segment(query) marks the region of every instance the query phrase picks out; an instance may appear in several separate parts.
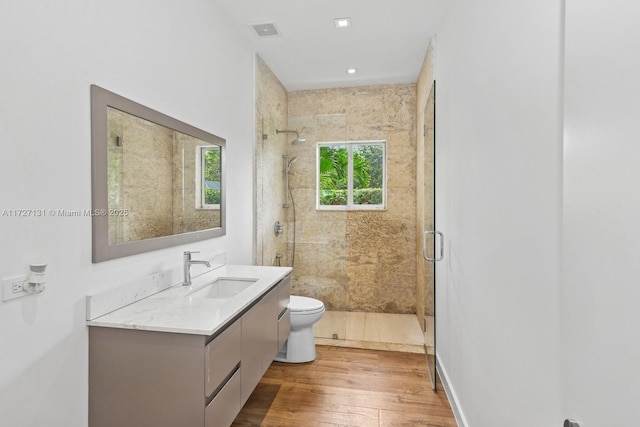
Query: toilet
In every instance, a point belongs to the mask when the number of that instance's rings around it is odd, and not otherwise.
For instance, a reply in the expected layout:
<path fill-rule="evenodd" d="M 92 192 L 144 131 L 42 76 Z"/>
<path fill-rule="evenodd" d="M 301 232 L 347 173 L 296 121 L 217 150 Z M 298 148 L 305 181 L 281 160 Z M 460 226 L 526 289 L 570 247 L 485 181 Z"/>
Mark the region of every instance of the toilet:
<path fill-rule="evenodd" d="M 313 361 L 316 357 L 315 340 L 313 330 L 313 325 L 321 319 L 325 311 L 323 302 L 313 298 L 301 296 L 296 296 L 292 295 L 290 298 L 289 311 L 290 309 L 290 333 L 287 340 L 274 360 L 279 362 L 290 363 L 300 363 Z"/>

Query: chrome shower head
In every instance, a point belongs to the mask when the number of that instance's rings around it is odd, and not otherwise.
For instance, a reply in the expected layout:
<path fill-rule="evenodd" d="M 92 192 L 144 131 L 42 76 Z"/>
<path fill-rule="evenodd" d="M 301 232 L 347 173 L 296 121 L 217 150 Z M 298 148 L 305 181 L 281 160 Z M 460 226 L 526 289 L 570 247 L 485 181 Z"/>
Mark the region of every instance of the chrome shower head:
<path fill-rule="evenodd" d="M 294 130 L 279 130 L 275 129 L 277 134 L 284 133 L 293 133 L 297 136 L 296 137 L 293 141 L 292 139 L 292 144 L 296 145 L 299 144 L 306 142 L 306 138 L 300 137 L 298 131 Z"/>

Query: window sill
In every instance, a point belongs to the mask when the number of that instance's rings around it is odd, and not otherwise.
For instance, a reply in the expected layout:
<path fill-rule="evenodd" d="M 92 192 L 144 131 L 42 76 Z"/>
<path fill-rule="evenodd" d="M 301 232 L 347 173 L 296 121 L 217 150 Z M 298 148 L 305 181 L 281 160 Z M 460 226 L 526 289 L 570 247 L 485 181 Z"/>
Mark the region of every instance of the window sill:
<path fill-rule="evenodd" d="M 326 212 L 335 211 L 387 211 L 386 206 L 378 205 L 359 205 L 355 206 L 339 205 L 324 205 L 322 206 L 317 206 L 316 209 L 318 211 L 328 211 Z"/>

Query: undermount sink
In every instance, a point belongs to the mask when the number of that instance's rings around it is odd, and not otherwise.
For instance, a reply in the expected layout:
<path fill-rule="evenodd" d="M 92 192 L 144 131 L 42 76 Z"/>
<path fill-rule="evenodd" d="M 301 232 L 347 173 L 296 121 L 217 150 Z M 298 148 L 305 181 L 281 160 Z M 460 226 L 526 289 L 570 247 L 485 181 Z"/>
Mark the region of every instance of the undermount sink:
<path fill-rule="evenodd" d="M 228 299 L 243 291 L 257 281 L 259 279 L 249 278 L 226 278 L 219 278 L 207 285 L 189 294 L 189 297 L 219 299 Z"/>

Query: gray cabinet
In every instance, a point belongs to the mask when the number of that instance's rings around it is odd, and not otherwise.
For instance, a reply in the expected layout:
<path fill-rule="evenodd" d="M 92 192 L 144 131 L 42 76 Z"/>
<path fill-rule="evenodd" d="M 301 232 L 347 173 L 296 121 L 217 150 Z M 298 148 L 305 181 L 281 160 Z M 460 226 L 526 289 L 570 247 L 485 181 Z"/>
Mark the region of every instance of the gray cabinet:
<path fill-rule="evenodd" d="M 241 361 L 242 371 L 241 375 L 242 381 L 242 403 L 244 404 L 249 397 L 278 352 L 278 326 L 277 321 L 278 311 L 278 294 L 277 288 L 272 290 L 267 294 L 242 317 L 242 356 Z"/>
<path fill-rule="evenodd" d="M 242 382 L 242 405 L 247 400 L 288 337 L 290 331 L 289 314 L 290 286 L 290 275 L 282 280 L 244 315 L 242 317 L 242 370 L 241 374 Z"/>
<path fill-rule="evenodd" d="M 242 384 L 241 391 L 241 402 L 244 404 L 263 375 L 263 357 L 262 352 L 264 336 L 264 332 L 266 328 L 265 319 L 267 312 L 264 301 L 260 301 L 242 317 L 242 324 L 243 328 L 242 339 L 242 351 L 241 364 L 242 368 L 241 379 Z"/>
<path fill-rule="evenodd" d="M 277 353 L 282 341 L 289 332 L 284 313 L 288 313 L 289 275 L 240 315 L 231 321 L 222 331 L 210 336 L 100 327 L 89 327 L 89 427 L 138 427 L 142 426 L 165 427 L 229 427 Z"/>

